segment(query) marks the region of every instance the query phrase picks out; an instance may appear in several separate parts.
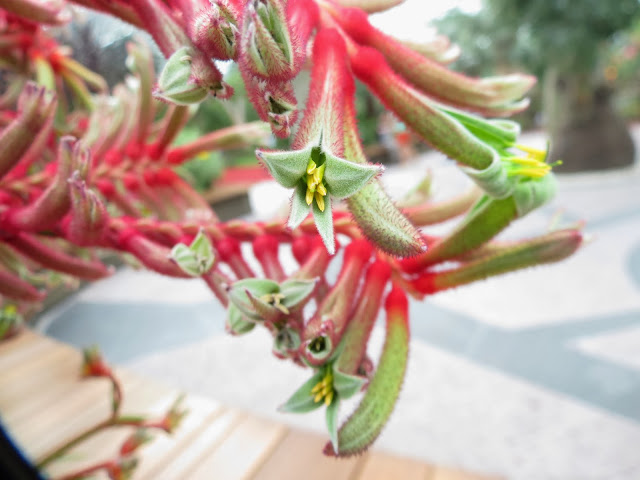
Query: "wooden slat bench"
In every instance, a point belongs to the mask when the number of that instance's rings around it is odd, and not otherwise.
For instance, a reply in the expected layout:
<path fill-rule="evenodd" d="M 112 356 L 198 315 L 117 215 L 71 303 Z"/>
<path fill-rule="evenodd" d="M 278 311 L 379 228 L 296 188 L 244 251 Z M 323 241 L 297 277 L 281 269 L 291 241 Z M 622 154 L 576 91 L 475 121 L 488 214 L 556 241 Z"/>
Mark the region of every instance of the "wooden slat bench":
<path fill-rule="evenodd" d="M 319 435 L 298 430 L 233 408 L 220 405 L 210 399 L 188 394 L 183 404 L 190 411 L 174 435 L 156 434 L 152 442 L 142 447 L 138 455 L 140 462 L 133 476 L 133 480 L 232 480 L 236 479 L 259 480 L 384 480 L 389 479 L 418 480 L 481 480 L 490 478 L 426 464 L 376 451 L 345 460 L 329 459 L 320 453 L 327 439 Z M 0 416 L 4 425 L 29 458 L 36 460 L 42 458 L 64 442 L 110 415 L 110 383 L 102 379 L 80 379 L 81 353 L 71 347 L 29 331 L 23 331 L 17 336 L 0 344 Z M 114 457 L 123 441 L 132 431 L 126 427 L 117 427 L 95 435 L 52 464 L 47 470 L 48 475 L 55 477 Z M 180 392 L 141 378 L 123 369 L 116 369 L 125 393 L 122 414 L 162 415 Z M 96 475 L 95 479 L 107 479 L 106 475 Z"/>

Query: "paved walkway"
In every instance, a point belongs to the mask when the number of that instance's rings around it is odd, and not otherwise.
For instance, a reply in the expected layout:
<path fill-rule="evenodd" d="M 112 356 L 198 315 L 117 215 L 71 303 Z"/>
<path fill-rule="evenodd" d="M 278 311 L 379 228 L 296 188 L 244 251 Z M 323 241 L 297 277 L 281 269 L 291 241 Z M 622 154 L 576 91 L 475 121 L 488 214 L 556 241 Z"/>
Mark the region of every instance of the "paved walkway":
<path fill-rule="evenodd" d="M 632 169 L 607 173 L 560 175 L 558 197 L 549 205 L 517 223 L 505 233 L 505 237 L 522 237 L 543 231 L 562 212 L 561 225 L 585 220 L 593 240 L 572 258 L 558 265 L 532 269 L 440 294 L 423 303 L 414 303 L 411 310 L 413 337 L 408 375 L 398 406 L 378 445 L 428 461 L 523 480 L 623 480 L 640 478 L 640 214 L 640 162 Z M 233 339 L 223 333 L 223 312 L 201 282 L 166 279 L 153 274 L 122 269 L 112 278 L 93 285 L 41 318 L 40 327 L 50 335 L 80 346 L 98 342 L 107 356 L 145 374 L 227 403 L 289 422 L 323 430 L 323 416 L 284 416 L 274 410 L 309 373 L 270 357 L 270 342 L 264 331 Z M 446 198 L 467 182 L 450 162 L 436 154 L 429 154 L 407 169 L 393 168 L 385 174 L 390 192 L 402 191 L 429 167 L 434 172 L 437 197 Z M 265 184 L 255 189 L 251 196 L 258 214 L 268 215 L 281 204 L 274 198 L 287 199 L 287 193 Z M 544 138 L 533 133 L 524 142 L 543 146 Z M 383 333 L 377 329 L 373 343 L 380 346 Z M 633 130 L 640 146 L 640 128 Z"/>

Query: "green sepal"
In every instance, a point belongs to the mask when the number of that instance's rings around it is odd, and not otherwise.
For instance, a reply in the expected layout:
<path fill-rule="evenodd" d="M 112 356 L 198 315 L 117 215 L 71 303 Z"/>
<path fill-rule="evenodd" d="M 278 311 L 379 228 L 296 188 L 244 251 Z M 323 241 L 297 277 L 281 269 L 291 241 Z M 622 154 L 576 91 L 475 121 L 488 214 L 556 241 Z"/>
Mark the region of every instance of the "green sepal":
<path fill-rule="evenodd" d="M 305 183 L 301 180 L 297 185 L 294 191 L 291 201 L 291 209 L 289 218 L 287 224 L 291 229 L 297 228 L 305 219 L 308 216 L 310 207 L 306 202 L 306 191 L 307 187 Z"/>
<path fill-rule="evenodd" d="M 325 154 L 327 165 L 324 175 L 328 192 L 334 197 L 340 199 L 348 197 L 354 194 L 363 187 L 373 178 L 383 172 L 383 167 L 378 165 L 354 163 L 333 155 L 327 151 Z"/>
<path fill-rule="evenodd" d="M 257 311 L 251 299 L 247 293 L 249 291 L 255 300 L 260 296 L 279 292 L 279 286 L 277 282 L 268 279 L 248 278 L 234 282 L 228 292 L 229 300 L 245 315 L 250 319 L 259 321 L 264 320 Z M 270 307 L 267 303 L 263 302 L 265 306 Z"/>
<path fill-rule="evenodd" d="M 261 320 L 274 322 L 278 320 L 283 314 L 281 310 L 259 298 L 255 297 L 248 289 L 245 289 L 245 293 L 247 296 L 256 314 Z"/>
<path fill-rule="evenodd" d="M 333 387 L 341 398 L 349 398 L 361 391 L 367 380 L 363 377 L 344 373 L 334 367 L 333 372 Z"/>
<path fill-rule="evenodd" d="M 318 207 L 315 201 L 312 204 L 312 209 L 314 220 L 317 230 L 321 237 L 329 254 L 335 254 L 335 244 L 332 212 L 331 207 L 331 200 L 329 195 L 324 197 L 325 207 L 323 212 Z"/>
<path fill-rule="evenodd" d="M 288 399 L 286 403 L 279 407 L 278 410 L 282 412 L 299 413 L 306 413 L 315 410 L 325 404 L 321 401 L 317 402 L 314 401 L 315 395 L 311 391 L 315 386 L 319 382 L 324 378 L 324 369 L 320 369 L 306 382 Z"/>
<path fill-rule="evenodd" d="M 318 279 L 317 278 L 310 280 L 295 280 L 297 279 L 286 280 L 280 284 L 280 293 L 284 295 L 281 303 L 286 307 L 290 309 L 299 306 L 309 299 L 317 284 Z"/>
<path fill-rule="evenodd" d="M 513 196 L 518 214 L 521 217 L 533 210 L 538 208 L 548 202 L 555 196 L 556 190 L 556 180 L 553 174 L 550 172 L 543 177 L 538 179 L 530 179 L 517 183 L 513 192 Z"/>
<path fill-rule="evenodd" d="M 330 439 L 330 440 L 335 452 L 338 448 L 338 418 L 340 402 L 339 394 L 334 394 L 332 401 L 327 407 L 325 412 L 325 416 L 326 424 Z"/>
<path fill-rule="evenodd" d="M 192 276 L 197 277 L 201 276 L 209 271 L 212 267 L 215 261 L 215 257 L 211 243 L 207 235 L 201 229 L 189 246 L 181 243 L 174 246 L 170 254 L 169 258 L 173 261 L 186 273 Z"/>
<path fill-rule="evenodd" d="M 485 119 L 479 116 L 450 107 L 441 105 L 440 108 L 463 124 L 469 131 L 479 139 L 495 148 L 502 149 L 512 147 L 520 134 L 520 125 L 516 122 L 504 119 Z"/>
<path fill-rule="evenodd" d="M 234 304 L 229 304 L 227 318 L 225 327 L 227 332 L 234 335 L 241 335 L 249 332 L 255 327 L 256 323 L 248 320 L 243 315 L 240 311 Z"/>
<path fill-rule="evenodd" d="M 494 198 L 501 199 L 508 197 L 513 193 L 516 181 L 507 175 L 507 171 L 497 152 L 494 152 L 494 156 L 492 162 L 485 168 L 481 170 L 464 166 L 460 166 L 461 170 L 465 173 L 481 188 L 489 195 Z"/>
<path fill-rule="evenodd" d="M 268 151 L 258 150 L 256 153 L 257 157 L 263 162 L 275 180 L 285 188 L 292 188 L 297 186 L 305 174 L 308 162 L 311 157 L 311 147 L 300 150 L 286 151 Z"/>

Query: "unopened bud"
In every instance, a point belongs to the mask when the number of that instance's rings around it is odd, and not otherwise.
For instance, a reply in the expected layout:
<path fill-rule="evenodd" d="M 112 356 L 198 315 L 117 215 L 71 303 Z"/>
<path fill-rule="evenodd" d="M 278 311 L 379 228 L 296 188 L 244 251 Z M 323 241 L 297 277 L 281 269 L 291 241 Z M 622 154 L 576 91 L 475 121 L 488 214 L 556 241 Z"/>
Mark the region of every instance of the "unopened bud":
<path fill-rule="evenodd" d="M 172 54 L 166 63 L 160 74 L 154 95 L 158 98 L 177 105 L 188 105 L 201 102 L 207 97 L 209 90 L 206 86 L 197 84 L 194 80 L 193 73 L 193 51 L 188 47 L 183 47 Z"/>
<path fill-rule="evenodd" d="M 194 18 L 188 23 L 189 35 L 196 46 L 213 58 L 224 60 L 235 59 L 240 36 L 238 28 L 238 14 L 233 3 L 227 0 L 215 0 L 195 14 Z"/>
<path fill-rule="evenodd" d="M 285 13 L 283 2 L 279 0 L 249 0 L 245 7 L 245 15 L 243 23 L 241 61 L 255 74 L 264 78 L 276 78 L 283 79 L 292 78 L 296 72 L 296 68 L 292 41 Z"/>
<path fill-rule="evenodd" d="M 412 286 L 421 293 L 430 294 L 494 276 L 533 266 L 561 261 L 575 253 L 582 243 L 584 235 L 578 230 L 560 230 L 529 240 L 502 247 L 495 247 L 491 252 L 476 260 L 461 265 L 460 267 L 448 270 L 433 272 L 425 272 L 412 282 Z"/>

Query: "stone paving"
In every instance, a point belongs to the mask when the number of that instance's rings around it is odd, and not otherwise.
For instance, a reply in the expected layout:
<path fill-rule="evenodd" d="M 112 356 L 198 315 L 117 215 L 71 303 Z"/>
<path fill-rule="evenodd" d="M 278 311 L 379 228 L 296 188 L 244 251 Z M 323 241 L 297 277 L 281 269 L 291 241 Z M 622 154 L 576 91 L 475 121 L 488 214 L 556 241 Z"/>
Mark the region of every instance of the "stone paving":
<path fill-rule="evenodd" d="M 633 168 L 615 172 L 559 175 L 559 192 L 554 202 L 512 226 L 504 235 L 505 239 L 523 237 L 544 231 L 561 214 L 560 225 L 585 220 L 592 239 L 579 253 L 561 264 L 531 269 L 440 294 L 411 308 L 413 338 L 407 378 L 396 411 L 378 443 L 380 447 L 433 462 L 524 480 L 640 479 L 640 219 L 640 162 Z M 235 339 L 223 333 L 224 312 L 201 282 L 166 279 L 150 273 L 122 269 L 112 278 L 94 284 L 40 318 L 39 328 L 51 335 L 80 346 L 98 342 L 108 357 L 144 374 L 283 421 L 323 430 L 323 415 L 299 417 L 275 413 L 277 406 L 309 376 L 308 372 L 270 357 L 270 340 L 263 331 Z M 436 154 L 427 154 L 407 168 L 392 168 L 385 174 L 390 192 L 398 194 L 430 168 L 435 176 L 436 198 L 445 198 L 464 186 L 466 180 L 449 161 Z M 288 196 L 271 184 L 262 184 L 251 193 L 256 215 L 271 215 Z M 527 134 L 524 143 L 544 145 L 541 134 Z M 379 349 L 383 331 L 376 329 L 373 342 Z M 640 146 L 640 128 L 633 130 Z"/>

